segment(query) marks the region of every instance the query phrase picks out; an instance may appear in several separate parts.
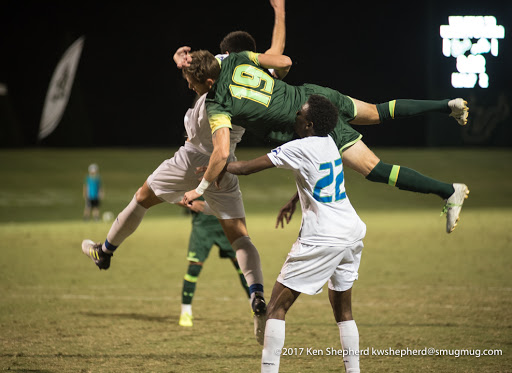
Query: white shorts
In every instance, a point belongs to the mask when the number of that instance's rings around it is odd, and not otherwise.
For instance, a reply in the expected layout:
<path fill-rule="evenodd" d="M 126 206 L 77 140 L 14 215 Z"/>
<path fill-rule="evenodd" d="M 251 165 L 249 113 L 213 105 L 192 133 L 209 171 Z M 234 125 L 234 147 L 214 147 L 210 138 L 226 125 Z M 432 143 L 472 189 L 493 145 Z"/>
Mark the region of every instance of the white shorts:
<path fill-rule="evenodd" d="M 176 203 L 182 200 L 183 196 L 186 192 L 196 188 L 199 183 L 199 175 L 195 173 L 196 167 L 207 166 L 209 161 L 209 156 L 199 152 L 195 148 L 192 144 L 186 142 L 184 146 L 180 147 L 173 157 L 164 161 L 147 179 L 147 184 L 157 197 L 170 203 Z M 238 178 L 234 175 L 226 173 L 221 182 L 220 189 L 216 187 L 214 182 L 207 188 L 203 196 L 217 218 L 224 219 L 245 218 L 245 213 Z"/>
<path fill-rule="evenodd" d="M 336 246 L 314 246 L 301 243 L 297 240 L 292 247 L 277 279 L 278 282 L 291 289 L 305 294 L 312 295 L 322 292 L 322 288 L 327 281 L 329 289 L 336 291 L 345 291 L 351 288 L 354 282 L 358 277 L 358 271 L 360 263 L 363 246 L 362 240 L 359 240 L 350 247 Z"/>

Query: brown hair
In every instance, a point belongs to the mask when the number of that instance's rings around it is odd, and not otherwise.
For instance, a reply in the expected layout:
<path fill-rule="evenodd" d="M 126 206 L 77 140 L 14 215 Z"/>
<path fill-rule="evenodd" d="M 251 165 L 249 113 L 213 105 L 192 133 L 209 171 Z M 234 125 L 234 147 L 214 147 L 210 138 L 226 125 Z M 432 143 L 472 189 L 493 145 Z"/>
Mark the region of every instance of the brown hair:
<path fill-rule="evenodd" d="M 218 80 L 217 79 L 220 73 L 220 66 L 219 62 L 209 51 L 205 50 L 199 50 L 191 53 L 192 60 L 189 67 L 183 68 L 183 76 L 188 77 L 193 80 L 199 83 L 204 83 L 208 79 Z"/>

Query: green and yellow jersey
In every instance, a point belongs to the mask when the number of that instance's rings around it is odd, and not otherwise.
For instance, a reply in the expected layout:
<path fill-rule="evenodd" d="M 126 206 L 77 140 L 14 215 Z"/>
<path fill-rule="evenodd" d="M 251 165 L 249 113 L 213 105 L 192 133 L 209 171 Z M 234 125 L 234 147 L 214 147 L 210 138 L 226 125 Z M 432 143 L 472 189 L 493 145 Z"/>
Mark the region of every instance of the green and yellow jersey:
<path fill-rule="evenodd" d="M 292 86 L 280 80 L 275 79 L 264 69 L 259 65 L 257 53 L 249 52 L 231 53 L 222 63 L 220 75 L 206 97 L 206 107 L 213 134 L 219 128 L 231 128 L 232 123 L 245 128 L 249 132 L 261 139 L 284 143 L 294 138 L 294 124 L 297 113 L 310 95 L 317 94 L 325 96 L 339 108 L 339 120 L 336 128 L 331 134 L 340 150 L 361 138 L 361 135 L 348 124 L 356 115 L 354 102 L 349 98 L 334 90 L 310 84 L 299 86 Z"/>

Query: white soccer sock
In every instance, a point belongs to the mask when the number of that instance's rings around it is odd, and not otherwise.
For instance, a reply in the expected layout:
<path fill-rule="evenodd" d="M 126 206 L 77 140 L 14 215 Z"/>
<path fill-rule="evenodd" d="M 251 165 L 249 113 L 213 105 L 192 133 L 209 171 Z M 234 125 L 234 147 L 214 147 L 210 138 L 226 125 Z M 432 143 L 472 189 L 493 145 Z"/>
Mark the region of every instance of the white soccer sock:
<path fill-rule="evenodd" d="M 340 332 L 340 339 L 342 346 L 343 350 L 347 352 L 343 359 L 345 365 L 346 373 L 360 373 L 359 360 L 359 335 L 357 326 L 354 320 L 347 321 L 337 322 Z"/>
<path fill-rule="evenodd" d="M 181 314 L 188 313 L 190 315 L 192 315 L 192 305 L 190 304 L 181 304 Z"/>
<path fill-rule="evenodd" d="M 273 319 L 268 319 L 266 322 L 264 341 L 264 347 L 262 352 L 261 367 L 261 373 L 271 373 L 278 372 L 279 370 L 281 351 L 284 345 L 285 337 L 285 320 Z"/>
<path fill-rule="evenodd" d="M 232 246 L 236 251 L 236 255 L 239 266 L 243 273 L 249 287 L 254 284 L 259 284 L 263 285 L 263 278 L 259 253 L 248 236 L 242 236 L 233 242 Z"/>
<path fill-rule="evenodd" d="M 135 231 L 139 225 L 147 211 L 147 209 L 137 203 L 135 195 L 127 206 L 117 217 L 113 223 L 107 235 L 107 239 L 109 243 L 116 247 L 120 245 L 123 241 Z M 106 247 L 104 242 L 102 248 L 106 252 L 112 252 Z"/>

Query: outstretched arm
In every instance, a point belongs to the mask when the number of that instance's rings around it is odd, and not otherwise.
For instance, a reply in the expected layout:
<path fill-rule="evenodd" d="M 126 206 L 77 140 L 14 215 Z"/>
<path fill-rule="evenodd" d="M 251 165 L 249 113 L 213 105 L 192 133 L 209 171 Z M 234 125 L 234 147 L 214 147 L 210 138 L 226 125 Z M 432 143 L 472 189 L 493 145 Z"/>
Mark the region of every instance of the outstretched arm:
<path fill-rule="evenodd" d="M 272 163 L 267 155 L 262 156 L 252 160 L 246 161 L 240 161 L 232 162 L 227 165 L 227 172 L 237 175 L 247 175 L 261 171 L 270 168 L 275 167 L 273 163 Z"/>
<path fill-rule="evenodd" d="M 264 54 L 274 54 L 279 55 L 283 54 L 285 47 L 286 36 L 285 13 L 285 0 L 270 0 L 270 3 L 274 10 L 275 19 L 274 24 L 271 46 Z"/>

